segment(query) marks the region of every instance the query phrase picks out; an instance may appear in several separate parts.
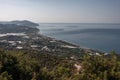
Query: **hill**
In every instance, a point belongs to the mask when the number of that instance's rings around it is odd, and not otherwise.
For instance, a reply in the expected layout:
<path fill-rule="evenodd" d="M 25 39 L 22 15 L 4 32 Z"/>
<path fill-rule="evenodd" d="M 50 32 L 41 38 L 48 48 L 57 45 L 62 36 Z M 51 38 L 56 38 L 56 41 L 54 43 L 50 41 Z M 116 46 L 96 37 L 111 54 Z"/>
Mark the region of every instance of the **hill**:
<path fill-rule="evenodd" d="M 74 60 L 63 58 L 65 57 L 60 57 L 52 54 L 39 52 L 40 51 L 30 50 L 8 50 L 0 49 L 0 80 L 120 80 L 120 62 L 116 56 L 113 51 L 109 56 L 109 57 L 102 55 L 100 56 L 94 55 L 95 56 L 85 55 L 83 58 L 82 62 L 78 60 Z"/>
<path fill-rule="evenodd" d="M 14 24 L 24 26 L 34 27 L 39 26 L 39 24 L 26 20 L 20 20 L 22 21 L 18 20 L 14 20 L 16 21 L 6 21 L 0 22 L 0 24 Z"/>

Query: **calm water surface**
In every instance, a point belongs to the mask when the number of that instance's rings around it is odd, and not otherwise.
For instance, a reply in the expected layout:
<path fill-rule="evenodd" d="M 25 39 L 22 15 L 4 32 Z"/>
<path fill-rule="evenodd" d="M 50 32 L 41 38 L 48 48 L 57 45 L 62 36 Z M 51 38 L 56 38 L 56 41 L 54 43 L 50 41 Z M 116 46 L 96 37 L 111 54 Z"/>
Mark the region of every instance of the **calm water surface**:
<path fill-rule="evenodd" d="M 40 33 L 54 38 L 67 41 L 78 45 L 82 47 L 85 47 L 99 50 L 107 52 L 110 52 L 112 50 L 116 50 L 119 54 L 120 52 L 120 24 L 108 24 L 92 23 L 41 23 L 39 27 L 38 28 L 40 29 Z"/>

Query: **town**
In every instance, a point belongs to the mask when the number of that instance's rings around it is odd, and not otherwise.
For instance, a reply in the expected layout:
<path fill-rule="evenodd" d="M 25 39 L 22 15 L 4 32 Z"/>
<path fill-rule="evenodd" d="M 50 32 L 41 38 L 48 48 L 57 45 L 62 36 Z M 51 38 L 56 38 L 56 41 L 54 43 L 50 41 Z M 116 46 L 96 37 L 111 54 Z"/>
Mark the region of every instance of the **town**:
<path fill-rule="evenodd" d="M 23 21 L 25 22 L 24 23 L 27 22 L 25 23 L 27 24 L 21 24 L 23 22 L 19 21 L 14 21 L 8 24 L 8 22 L 3 24 L 0 24 L 0 47 L 3 48 L 7 50 L 15 50 L 13 49 L 20 50 L 34 50 L 39 51 L 43 53 L 49 53 L 61 56 L 68 57 L 72 59 L 76 59 L 84 55 L 84 53 L 88 53 L 93 54 L 99 52 L 91 49 L 89 49 L 81 48 L 81 47 L 64 41 L 55 39 L 53 38 L 48 37 L 39 33 L 39 29 L 36 27 L 34 26 L 38 26 L 37 24 L 27 21 Z M 29 26 L 30 23 L 33 26 Z M 98 54 L 99 56 L 99 53 Z"/>

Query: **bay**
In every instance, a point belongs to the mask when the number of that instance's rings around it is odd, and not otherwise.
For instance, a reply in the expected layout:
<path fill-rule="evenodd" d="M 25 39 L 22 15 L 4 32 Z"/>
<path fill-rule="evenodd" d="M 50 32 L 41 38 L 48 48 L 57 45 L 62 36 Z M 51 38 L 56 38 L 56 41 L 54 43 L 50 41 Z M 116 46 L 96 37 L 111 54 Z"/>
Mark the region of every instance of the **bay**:
<path fill-rule="evenodd" d="M 40 34 L 43 34 L 50 37 L 66 41 L 71 42 L 71 43 L 79 45 L 80 47 L 89 48 L 106 52 L 111 52 L 109 51 L 114 50 L 119 53 L 120 53 L 120 24 L 110 23 L 40 23 L 40 26 L 38 27 L 40 30 Z"/>

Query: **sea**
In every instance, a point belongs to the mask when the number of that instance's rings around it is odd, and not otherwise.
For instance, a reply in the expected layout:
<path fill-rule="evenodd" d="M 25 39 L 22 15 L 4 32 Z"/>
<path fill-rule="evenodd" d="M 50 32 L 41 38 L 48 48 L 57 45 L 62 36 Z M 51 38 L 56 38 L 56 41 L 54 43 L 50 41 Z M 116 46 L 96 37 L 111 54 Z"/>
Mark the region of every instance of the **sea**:
<path fill-rule="evenodd" d="M 116 23 L 40 23 L 40 26 L 37 27 L 40 29 L 40 34 L 42 34 L 56 39 L 66 41 L 80 46 L 80 47 L 93 49 L 109 53 L 110 52 L 113 50 L 114 50 L 118 53 L 120 53 L 120 24 Z"/>

